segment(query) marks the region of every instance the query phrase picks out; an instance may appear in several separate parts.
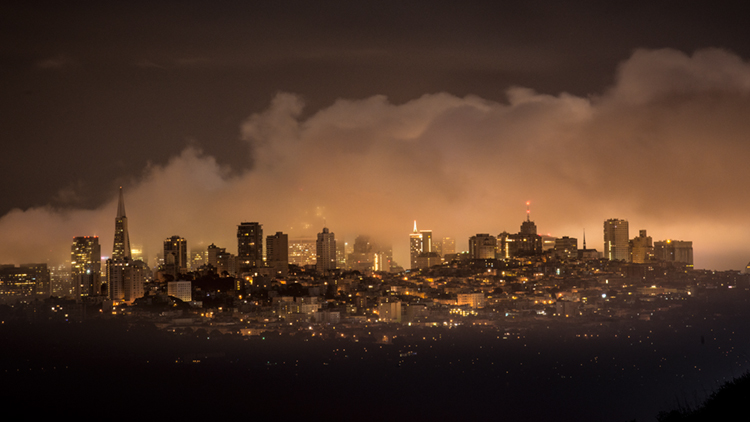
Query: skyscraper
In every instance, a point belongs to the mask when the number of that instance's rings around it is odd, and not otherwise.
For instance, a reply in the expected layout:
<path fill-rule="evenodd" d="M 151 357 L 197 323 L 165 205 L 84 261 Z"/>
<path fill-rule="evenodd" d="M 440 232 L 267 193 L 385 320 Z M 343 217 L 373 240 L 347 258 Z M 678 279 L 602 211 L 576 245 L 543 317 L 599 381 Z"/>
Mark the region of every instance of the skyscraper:
<path fill-rule="evenodd" d="M 138 298 L 143 296 L 146 268 L 145 264 L 141 261 L 135 261 L 131 260 L 130 244 L 122 188 L 120 188 L 118 208 L 115 223 L 115 237 L 112 258 L 107 260 L 107 274 L 108 296 L 109 300 L 131 302 Z"/>
<path fill-rule="evenodd" d="M 101 294 L 101 250 L 98 237 L 94 236 L 83 236 L 81 237 L 75 237 L 71 249 L 71 276 L 75 297 L 94 296 Z"/>
<path fill-rule="evenodd" d="M 537 227 L 535 223 L 530 220 L 530 213 L 529 202 L 527 202 L 527 220 L 522 222 L 519 233 L 512 234 L 504 231 L 497 236 L 498 247 L 497 256 L 500 259 L 506 259 L 524 256 L 536 256 L 542 254 L 542 237 L 537 234 Z"/>
<path fill-rule="evenodd" d="M 178 236 L 173 236 L 164 240 L 164 267 L 165 273 L 170 274 L 176 280 L 179 274 L 186 274 L 188 265 L 187 258 L 187 247 L 186 240 Z"/>
<path fill-rule="evenodd" d="M 316 269 L 320 274 L 324 274 L 336 269 L 336 245 L 334 233 L 329 232 L 329 229 L 324 227 L 321 233 L 317 234 L 316 249 Z"/>
<path fill-rule="evenodd" d="M 511 244 L 515 247 L 515 251 L 512 251 L 511 256 L 526 256 L 541 255 L 542 251 L 542 237 L 537 232 L 537 227 L 535 223 L 530 220 L 530 202 L 527 202 L 527 221 L 522 222 L 519 233 L 514 236 L 514 242 Z"/>
<path fill-rule="evenodd" d="M 619 219 L 609 219 L 604 222 L 604 255 L 607 260 L 617 260 L 630 261 L 629 250 L 629 238 L 628 221 Z"/>
<path fill-rule="evenodd" d="M 441 249 L 440 253 L 443 258 L 447 255 L 454 254 L 456 253 L 455 244 L 455 239 L 450 237 L 443 237 L 441 243 Z"/>
<path fill-rule="evenodd" d="M 288 235 L 277 231 L 275 235 L 266 236 L 267 265 L 273 269 L 275 275 L 282 276 L 286 276 L 288 273 L 289 261 L 289 248 Z"/>
<path fill-rule="evenodd" d="M 414 231 L 410 235 L 410 269 L 417 269 L 418 267 L 417 259 L 419 255 L 422 251 L 422 235 L 417 229 L 416 219 L 414 222 Z"/>
<path fill-rule="evenodd" d="M 239 266 L 238 271 L 241 273 L 250 271 L 251 268 L 263 267 L 263 234 L 261 224 L 254 222 L 243 222 L 238 227 L 237 233 L 238 247 L 238 252 L 237 257 Z"/>
<path fill-rule="evenodd" d="M 119 194 L 119 198 L 117 214 L 115 222 L 115 230 L 113 251 L 111 259 L 116 260 L 126 258 L 131 258 L 131 250 L 128 229 L 128 223 L 125 211 L 122 187 L 120 187 Z"/>

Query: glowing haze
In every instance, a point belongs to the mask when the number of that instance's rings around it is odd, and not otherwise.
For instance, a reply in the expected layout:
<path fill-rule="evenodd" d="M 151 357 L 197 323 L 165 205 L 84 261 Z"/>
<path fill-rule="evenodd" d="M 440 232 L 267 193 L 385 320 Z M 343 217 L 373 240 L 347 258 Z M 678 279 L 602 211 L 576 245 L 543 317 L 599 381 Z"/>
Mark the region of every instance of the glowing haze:
<path fill-rule="evenodd" d="M 690 55 L 671 49 L 638 50 L 618 67 L 614 86 L 595 96 L 540 95 L 531 87 L 509 88 L 506 102 L 495 102 L 474 96 L 460 98 L 446 93 L 433 93 L 396 105 L 383 96 L 340 100 L 309 115 L 303 114 L 304 100 L 293 93 L 278 92 L 265 111 L 249 116 L 238 130 L 247 148 L 236 152 L 246 156 L 248 171 L 232 171 L 196 147 L 187 147 L 163 165 L 151 165 L 123 187 L 132 243 L 144 245 L 150 257 L 159 252 L 163 239 L 174 234 L 185 237 L 191 250 L 214 243 L 236 253 L 236 225 L 245 220 L 262 222 L 265 234 L 284 231 L 292 238 L 314 236 L 326 224 L 340 241 L 351 241 L 360 233 L 392 243 L 397 263 L 408 266 L 408 236 L 415 218 L 420 229 L 432 229 L 436 239 L 446 236 L 456 237 L 458 249 L 466 249 L 468 236 L 479 233 L 517 232 L 526 215 L 526 201 L 531 201 L 531 217 L 542 234 L 577 237 L 580 245 L 584 228 L 588 247 L 602 250 L 602 222 L 609 218 L 628 219 L 632 238 L 643 228 L 657 241 L 668 238 L 693 241 L 696 268 L 739 269 L 750 259 L 747 243 L 750 176 L 746 162 L 750 152 L 750 65 L 730 51 L 703 48 Z M 113 189 L 110 201 L 93 210 L 41 207 L 12 210 L 0 219 L 0 254 L 4 263 L 43 262 L 56 263 L 68 258 L 73 236 L 99 235 L 104 255 L 111 253 L 117 193 Z"/>

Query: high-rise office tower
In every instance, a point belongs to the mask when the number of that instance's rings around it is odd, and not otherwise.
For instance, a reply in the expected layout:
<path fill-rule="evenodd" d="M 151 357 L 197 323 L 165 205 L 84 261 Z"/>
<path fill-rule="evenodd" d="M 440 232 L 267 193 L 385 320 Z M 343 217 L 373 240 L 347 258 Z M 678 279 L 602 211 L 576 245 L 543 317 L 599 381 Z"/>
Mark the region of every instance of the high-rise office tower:
<path fill-rule="evenodd" d="M 519 233 L 513 236 L 514 242 L 510 244 L 515 250 L 511 251 L 511 256 L 526 256 L 541 255 L 543 250 L 542 237 L 537 232 L 537 227 L 535 223 L 530 220 L 530 202 L 527 202 L 527 221 L 522 222 Z"/>
<path fill-rule="evenodd" d="M 213 266 L 219 276 L 223 276 L 225 272 L 230 275 L 236 275 L 237 271 L 236 257 L 230 253 L 226 252 L 226 248 L 219 248 L 213 243 L 207 247 L 208 260 L 208 264 Z"/>
<path fill-rule="evenodd" d="M 208 264 L 216 268 L 218 267 L 217 262 L 217 258 L 218 254 L 225 252 L 225 248 L 220 248 L 213 243 L 207 247 Z"/>
<path fill-rule="evenodd" d="M 432 230 L 424 230 L 418 231 L 417 228 L 416 221 L 414 221 L 414 230 L 410 235 L 410 257 L 411 269 L 417 269 L 428 268 L 441 263 L 441 259 L 439 253 L 434 250 L 432 238 Z"/>
<path fill-rule="evenodd" d="M 629 261 L 630 256 L 629 249 L 629 240 L 628 221 L 619 219 L 609 219 L 604 222 L 604 255 L 607 260 L 616 260 Z"/>
<path fill-rule="evenodd" d="M 143 296 L 145 277 L 147 266 L 141 261 L 135 261 L 131 260 L 130 244 L 122 188 L 120 188 L 118 208 L 115 224 L 115 237 L 112 258 L 107 260 L 107 274 L 108 296 L 109 300 L 131 302 L 138 298 Z"/>
<path fill-rule="evenodd" d="M 187 245 L 185 239 L 178 236 L 173 236 L 164 240 L 164 269 L 166 273 L 172 275 L 173 279 L 176 280 L 179 274 L 187 274 L 188 264 Z"/>
<path fill-rule="evenodd" d="M 316 269 L 320 274 L 324 274 L 336 269 L 336 243 L 334 233 L 329 232 L 329 229 L 324 227 L 321 233 L 317 234 L 316 249 Z"/>
<path fill-rule="evenodd" d="M 450 237 L 443 237 L 441 244 L 441 249 L 440 253 L 444 259 L 446 255 L 455 254 L 456 252 L 455 239 Z"/>
<path fill-rule="evenodd" d="M 267 265 L 272 268 L 277 276 L 285 276 L 288 274 L 289 260 L 289 248 L 288 235 L 281 232 L 275 232 L 277 233 L 266 237 Z"/>
<path fill-rule="evenodd" d="M 98 237 L 94 236 L 83 236 L 74 238 L 71 248 L 71 276 L 75 297 L 94 296 L 101 294 L 101 250 Z"/>
<path fill-rule="evenodd" d="M 416 219 L 414 222 L 414 228 L 413 232 L 409 234 L 410 240 L 410 269 L 417 269 L 418 267 L 417 259 L 419 255 L 422 251 L 422 235 L 417 229 Z"/>
<path fill-rule="evenodd" d="M 118 208 L 115 223 L 115 230 L 113 250 L 111 259 L 116 260 L 126 258 L 131 258 L 131 250 L 128 229 L 128 223 L 125 211 L 122 187 L 120 187 L 119 194 Z"/>
<path fill-rule="evenodd" d="M 238 252 L 237 257 L 239 266 L 238 271 L 241 273 L 250 271 L 251 268 L 264 267 L 263 256 L 263 235 L 261 223 L 253 222 L 243 222 L 238 227 L 237 233 L 238 247 Z"/>
<path fill-rule="evenodd" d="M 433 247 L 432 236 L 432 230 L 421 230 L 420 233 L 422 240 L 422 248 L 421 252 L 424 253 L 435 252 Z"/>

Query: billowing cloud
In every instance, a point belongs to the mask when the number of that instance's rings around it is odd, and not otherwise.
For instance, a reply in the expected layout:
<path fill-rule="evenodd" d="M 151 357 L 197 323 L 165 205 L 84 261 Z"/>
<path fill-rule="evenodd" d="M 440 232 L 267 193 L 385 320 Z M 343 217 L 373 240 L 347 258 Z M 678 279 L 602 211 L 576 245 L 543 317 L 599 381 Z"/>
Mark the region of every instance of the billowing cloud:
<path fill-rule="evenodd" d="M 516 232 L 525 215 L 525 201 L 532 201 L 532 217 L 541 232 L 581 238 L 585 228 L 588 246 L 602 249 L 602 222 L 609 217 L 629 219 L 632 237 L 645 228 L 656 240 L 670 238 L 694 241 L 696 267 L 741 268 L 750 257 L 743 234 L 750 230 L 744 211 L 749 206 L 750 176 L 745 164 L 750 148 L 750 64 L 730 52 L 709 48 L 689 55 L 673 50 L 638 50 L 619 67 L 615 85 L 600 95 L 584 98 L 566 94 L 546 95 L 518 86 L 507 91 L 507 102 L 499 103 L 472 96 L 461 98 L 445 93 L 430 94 L 396 105 L 381 95 L 358 100 L 342 99 L 303 118 L 304 101 L 294 94 L 279 93 L 264 112 L 250 116 L 239 130 L 248 148 L 244 152 L 253 169 L 235 174 L 192 146 L 164 165 L 152 165 L 125 189 L 132 243 L 143 244 L 153 257 L 164 238 L 177 234 L 186 237 L 190 248 L 203 248 L 212 242 L 236 251 L 235 226 L 242 221 L 261 221 L 267 234 L 282 230 L 293 237 L 312 236 L 326 224 L 342 240 L 352 241 L 357 234 L 367 234 L 392 242 L 398 263 L 407 264 L 408 233 L 415 218 L 422 229 L 433 229 L 435 238 L 455 236 L 461 249 L 473 233 Z M 0 219 L 0 252 L 5 262 L 40 261 L 65 257 L 73 236 L 99 234 L 105 254 L 110 251 L 116 206 L 114 192 L 110 202 L 93 211 L 44 209 L 14 210 Z"/>

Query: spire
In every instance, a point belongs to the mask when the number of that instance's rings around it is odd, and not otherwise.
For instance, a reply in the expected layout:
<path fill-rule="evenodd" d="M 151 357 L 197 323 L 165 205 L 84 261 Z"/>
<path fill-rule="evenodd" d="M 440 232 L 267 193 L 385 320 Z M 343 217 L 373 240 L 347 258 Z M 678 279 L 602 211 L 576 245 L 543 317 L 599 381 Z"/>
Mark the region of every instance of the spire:
<path fill-rule="evenodd" d="M 131 258 L 131 251 L 129 239 L 127 220 L 125 213 L 124 200 L 122 188 L 120 186 L 117 215 L 115 221 L 115 232 L 112 259 L 119 260 L 117 259 Z"/>
<path fill-rule="evenodd" d="M 126 216 L 125 213 L 124 201 L 122 187 L 120 187 L 119 192 L 119 200 L 118 205 L 117 218 L 121 218 Z"/>
<path fill-rule="evenodd" d="M 585 231 L 585 227 L 583 230 L 583 249 L 586 250 L 586 244 Z"/>
<path fill-rule="evenodd" d="M 417 224 L 415 219 L 414 222 L 414 233 L 417 233 L 418 232 L 417 228 Z"/>

